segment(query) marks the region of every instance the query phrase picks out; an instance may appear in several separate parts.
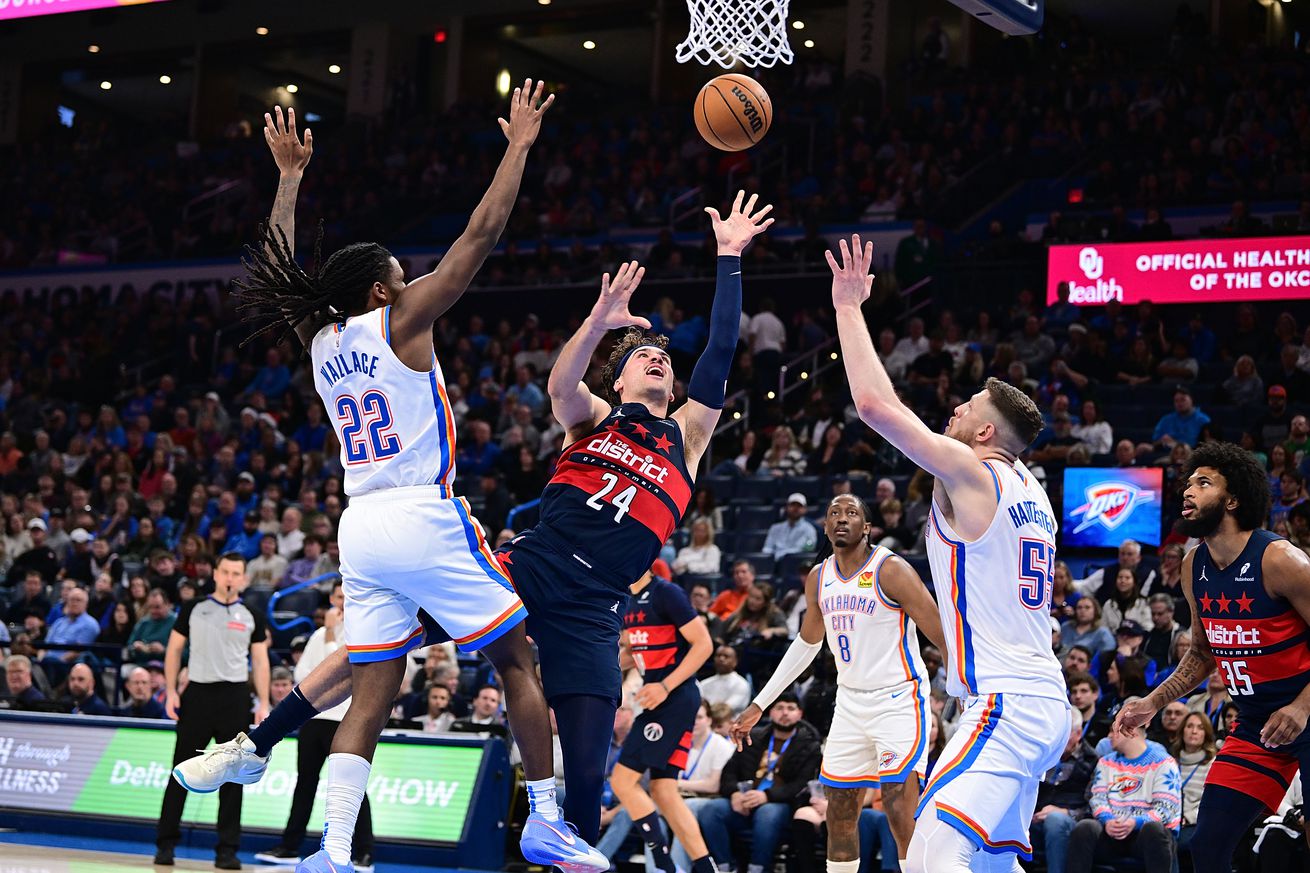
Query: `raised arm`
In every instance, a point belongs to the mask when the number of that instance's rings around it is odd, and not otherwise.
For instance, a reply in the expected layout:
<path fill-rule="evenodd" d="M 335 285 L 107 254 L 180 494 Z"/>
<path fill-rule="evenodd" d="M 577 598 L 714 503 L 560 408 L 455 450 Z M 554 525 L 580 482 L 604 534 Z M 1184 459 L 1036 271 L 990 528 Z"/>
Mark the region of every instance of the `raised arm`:
<path fill-rule="evenodd" d="M 294 255 L 295 239 L 295 210 L 298 194 L 304 171 L 313 154 L 313 136 L 309 127 L 304 131 L 303 143 L 297 132 L 295 109 L 288 107 L 285 118 L 281 106 L 275 106 L 274 114 L 265 113 L 264 135 L 279 171 L 279 183 L 269 220 L 274 236 L 284 236 L 289 255 Z M 304 346 L 308 347 L 313 335 L 312 323 L 303 320 L 296 328 L 296 334 Z"/>
<path fill-rule="evenodd" d="M 832 291 L 842 355 L 855 406 L 861 419 L 909 458 L 943 483 L 949 493 L 958 494 L 962 489 L 990 495 L 993 486 L 990 474 L 971 449 L 960 441 L 931 431 L 896 395 L 893 385 L 876 353 L 861 308 L 869 296 L 873 277 L 870 271 L 873 253 L 873 243 L 862 243 L 857 233 L 849 248 L 845 239 L 840 242 L 842 261 L 840 266 L 831 251 L 825 253 L 834 277 Z"/>
<path fill-rule="evenodd" d="M 774 222 L 766 217 L 773 207 L 767 204 L 755 212 L 757 196 L 753 193 L 743 206 L 745 192 L 739 190 L 728 218 L 721 218 L 716 208 L 707 207 L 705 211 L 710 215 L 717 242 L 717 274 L 715 295 L 712 305 L 708 340 L 688 382 L 688 401 L 671 416 L 679 422 L 685 437 L 686 464 L 689 470 L 695 471 L 719 421 L 726 394 L 726 385 L 739 336 L 742 305 L 741 254 L 750 241 Z"/>
<path fill-rule="evenodd" d="M 501 117 L 498 121 L 508 141 L 508 146 L 489 188 L 471 216 L 465 231 L 452 245 L 433 272 L 410 282 L 391 311 L 393 342 L 400 345 L 418 337 L 429 343 L 433 322 L 458 300 L 500 237 L 516 201 L 528 153 L 539 132 L 542 116 L 554 101 L 554 94 L 541 101 L 545 82 L 538 82 L 534 91 L 532 79 L 527 79 L 522 87 L 515 89 L 511 101 L 508 121 Z"/>
<path fill-rule="evenodd" d="M 609 272 L 603 275 L 600 295 L 591 312 L 575 334 L 566 342 L 550 373 L 547 387 L 554 417 L 566 430 L 566 445 L 589 431 L 611 410 L 609 404 L 594 395 L 583 381 L 589 368 L 592 356 L 606 332 L 611 329 L 633 326 L 649 329 L 651 325 L 647 319 L 631 315 L 629 311 L 630 299 L 644 276 L 645 268 L 633 261 L 621 265 L 612 282 Z"/>
<path fill-rule="evenodd" d="M 1146 726 L 1159 710 L 1172 701 L 1183 697 L 1209 676 L 1215 667 L 1215 661 L 1193 592 L 1192 571 L 1195 548 L 1184 557 L 1182 569 L 1182 587 L 1192 615 L 1191 644 L 1172 674 L 1147 696 L 1126 704 L 1122 707 L 1111 728 L 1111 734 L 1120 733 L 1131 736 L 1137 728 Z"/>
<path fill-rule="evenodd" d="M 877 584 L 881 590 L 900 606 L 915 624 L 942 653 L 948 652 L 938 610 L 921 578 L 911 565 L 899 557 L 893 555 L 880 566 Z"/>

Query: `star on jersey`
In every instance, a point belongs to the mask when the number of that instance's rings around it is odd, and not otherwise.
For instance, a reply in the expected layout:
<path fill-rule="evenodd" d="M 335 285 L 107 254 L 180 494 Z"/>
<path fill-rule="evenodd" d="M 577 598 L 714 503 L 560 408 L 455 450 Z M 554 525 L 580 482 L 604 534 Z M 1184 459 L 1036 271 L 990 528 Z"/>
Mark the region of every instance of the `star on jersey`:
<path fill-rule="evenodd" d="M 1229 611 L 1229 606 L 1233 602 L 1222 593 L 1220 597 L 1216 602 L 1219 612 L 1226 613 Z"/>
<path fill-rule="evenodd" d="M 1211 611 L 1212 599 L 1207 595 L 1203 595 L 1200 599 L 1199 603 L 1202 611 L 1207 612 Z"/>
<path fill-rule="evenodd" d="M 641 423 L 638 423 L 633 426 L 633 432 L 640 435 L 644 439 L 650 436 L 649 430 Z"/>
<path fill-rule="evenodd" d="M 654 442 L 654 446 L 658 451 L 665 452 L 670 452 L 673 442 L 663 435 L 659 435 Z"/>
<path fill-rule="evenodd" d="M 1240 612 L 1252 612 L 1251 605 L 1255 600 L 1244 593 L 1236 600 Z"/>

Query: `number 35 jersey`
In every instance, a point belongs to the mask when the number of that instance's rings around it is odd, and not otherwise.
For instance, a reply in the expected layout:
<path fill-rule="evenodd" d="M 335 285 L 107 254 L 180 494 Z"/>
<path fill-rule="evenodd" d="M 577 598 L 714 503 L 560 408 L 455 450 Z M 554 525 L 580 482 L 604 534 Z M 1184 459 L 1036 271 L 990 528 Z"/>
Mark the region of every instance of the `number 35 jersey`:
<path fill-rule="evenodd" d="M 1219 569 L 1204 542 L 1194 550 L 1192 570 L 1193 593 L 1199 616 L 1220 672 L 1239 711 L 1239 725 L 1257 732 L 1271 714 L 1294 700 L 1310 681 L 1310 630 L 1295 608 L 1285 598 L 1270 596 L 1263 583 L 1262 560 L 1268 545 L 1281 538 L 1267 530 L 1254 530 L 1241 554 L 1227 568 Z"/>
<path fill-rule="evenodd" d="M 341 446 L 341 462 L 345 470 L 344 487 L 349 497 L 386 488 L 439 485 L 448 490 L 455 477 L 455 426 L 440 367 L 434 357 L 430 371 L 414 371 L 400 361 L 390 346 L 390 305 L 323 327 L 310 343 L 315 387 L 324 404 Z"/>
<path fill-rule="evenodd" d="M 640 403 L 627 403 L 614 408 L 590 433 L 563 449 L 555 472 L 542 494 L 540 527 L 587 555 L 595 575 L 623 591 L 650 569 L 662 547 L 676 529 L 690 501 L 693 480 L 685 465 L 683 434 L 676 420 L 654 416 Z"/>
<path fill-rule="evenodd" d="M 1050 614 L 1057 523 L 1046 492 L 1021 463 L 983 462 L 994 488 L 997 504 L 991 523 L 981 536 L 969 542 L 951 529 L 934 497 L 927 527 L 927 550 L 938 607 L 949 651 L 947 692 L 956 697 L 1011 693 L 1066 701 L 1066 691 L 1060 663 L 1053 653 Z"/>

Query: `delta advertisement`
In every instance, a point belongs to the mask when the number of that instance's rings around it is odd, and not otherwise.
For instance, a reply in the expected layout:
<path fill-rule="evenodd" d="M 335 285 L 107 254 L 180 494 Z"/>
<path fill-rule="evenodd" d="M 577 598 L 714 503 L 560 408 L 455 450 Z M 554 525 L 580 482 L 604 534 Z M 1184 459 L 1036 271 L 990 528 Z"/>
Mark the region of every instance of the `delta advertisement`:
<path fill-rule="evenodd" d="M 1175 242 L 1060 245 L 1049 247 L 1047 303 L 1055 303 L 1059 284 L 1068 282 L 1070 303 L 1089 306 L 1102 305 L 1113 298 L 1127 304 L 1148 300 L 1157 303 L 1199 303 L 1310 298 L 1310 236 L 1215 240 L 1192 240 Z"/>
<path fill-rule="evenodd" d="M 164 790 L 170 777 L 174 733 L 158 729 L 49 723 L 38 721 L 0 719 L 0 809 L 68 813 L 157 823 Z M 377 838 L 412 841 L 460 842 L 484 751 L 481 745 L 386 742 L 378 745 L 368 788 Z M 241 823 L 246 828 L 281 830 L 286 821 L 297 779 L 295 739 L 288 739 L 280 743 L 261 782 L 245 787 Z M 211 825 L 217 818 L 218 793 L 188 795 L 183 823 Z M 309 826 L 311 832 L 321 829 L 326 780 L 321 778 Z"/>
<path fill-rule="evenodd" d="M 98 9 L 110 7 L 121 7 L 163 2 L 167 0 L 0 0 L 0 20 Z"/>
<path fill-rule="evenodd" d="M 1062 547 L 1117 547 L 1127 538 L 1146 544 L 1159 545 L 1161 538 L 1161 515 L 1163 480 L 1163 468 L 1100 468 L 1070 467 L 1065 469 L 1061 537 Z"/>

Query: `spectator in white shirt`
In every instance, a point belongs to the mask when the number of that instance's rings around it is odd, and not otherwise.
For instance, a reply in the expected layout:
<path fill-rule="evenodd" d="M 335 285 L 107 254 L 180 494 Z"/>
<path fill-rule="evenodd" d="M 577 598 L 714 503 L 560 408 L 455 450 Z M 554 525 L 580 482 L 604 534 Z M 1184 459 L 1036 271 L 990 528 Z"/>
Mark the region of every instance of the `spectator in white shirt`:
<path fill-rule="evenodd" d="M 907 326 L 908 335 L 898 340 L 892 353 L 909 364 L 930 350 L 930 342 L 925 333 L 925 326 L 922 319 L 916 317 L 910 319 Z"/>
<path fill-rule="evenodd" d="M 749 327 L 750 345 L 756 376 L 756 389 L 761 392 L 776 388 L 786 337 L 785 325 L 774 313 L 774 304 L 771 298 L 763 298 L 760 303 L 760 312 L 751 318 Z"/>
<path fill-rule="evenodd" d="M 302 551 L 305 535 L 301 528 L 303 517 L 301 511 L 294 507 L 289 507 L 283 512 L 280 529 L 277 535 L 278 546 L 277 553 L 289 561 Z"/>
<path fill-rule="evenodd" d="M 1113 445 L 1113 433 L 1110 423 L 1100 418 L 1098 405 L 1092 400 L 1085 400 L 1082 405 L 1080 422 L 1072 427 L 1071 434 L 1086 446 L 1091 454 L 1109 454 Z"/>
<path fill-rule="evenodd" d="M 816 549 L 817 529 L 805 516 L 807 505 L 807 499 L 804 494 L 798 492 L 790 495 L 787 500 L 785 519 L 770 526 L 762 549 L 777 561 L 789 554 L 812 552 Z"/>
<path fill-rule="evenodd" d="M 691 542 L 679 551 L 673 563 L 673 571 L 678 574 L 689 574 L 706 575 L 719 573 L 722 561 L 721 551 L 715 543 L 711 523 L 708 518 L 703 517 L 694 522 L 691 528 Z"/>
<path fill-rule="evenodd" d="M 451 699 L 450 690 L 443 685 L 432 685 L 427 690 L 427 712 L 415 720 L 422 725 L 423 731 L 429 733 L 438 733 L 447 731 L 456 718 L 448 709 Z"/>
<path fill-rule="evenodd" d="M 738 662 L 738 655 L 733 647 L 721 644 L 716 651 L 714 657 L 714 675 L 700 682 L 702 700 L 711 704 L 723 702 L 730 707 L 734 715 L 739 714 L 750 703 L 750 683 L 736 669 Z"/>
<path fill-rule="evenodd" d="M 677 779 L 677 787 L 684 797 L 684 801 L 694 815 L 701 806 L 719 794 L 722 769 L 735 752 L 734 743 L 729 739 L 713 731 L 709 702 L 702 700 L 694 722 L 691 745 L 684 768 Z M 675 840 L 671 850 L 678 870 L 692 870 L 691 859 L 681 845 Z"/>

